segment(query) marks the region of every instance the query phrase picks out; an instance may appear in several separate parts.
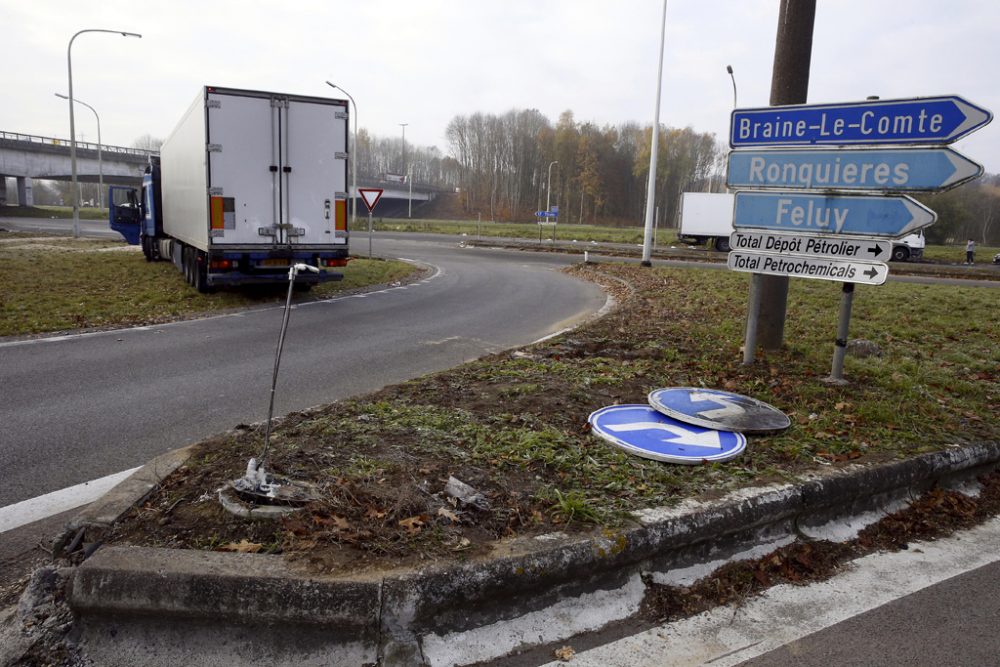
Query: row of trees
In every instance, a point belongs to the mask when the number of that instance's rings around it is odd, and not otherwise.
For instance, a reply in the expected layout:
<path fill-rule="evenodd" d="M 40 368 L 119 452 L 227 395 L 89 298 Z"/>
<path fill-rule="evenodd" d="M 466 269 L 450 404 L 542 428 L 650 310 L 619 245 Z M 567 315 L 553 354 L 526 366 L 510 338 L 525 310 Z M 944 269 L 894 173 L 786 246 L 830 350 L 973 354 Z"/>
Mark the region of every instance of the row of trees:
<path fill-rule="evenodd" d="M 529 220 L 548 204 L 559 207 L 561 221 L 612 224 L 639 224 L 643 220 L 651 131 L 634 123 L 600 127 L 592 123 L 577 123 L 571 111 L 563 112 L 555 125 L 537 110 L 512 110 L 500 115 L 479 113 L 454 117 L 445 129 L 450 155 L 443 156 L 438 149 L 406 145 L 405 161 L 416 182 L 458 190 L 465 213 L 495 220 Z M 661 128 L 657 173 L 657 201 L 661 203 L 660 219 L 672 224 L 681 191 L 723 187 L 719 175 L 724 151 L 713 135 L 686 129 Z M 402 139 L 377 138 L 362 129 L 358 141 L 358 170 L 361 177 L 378 177 L 387 173 L 403 173 Z"/>

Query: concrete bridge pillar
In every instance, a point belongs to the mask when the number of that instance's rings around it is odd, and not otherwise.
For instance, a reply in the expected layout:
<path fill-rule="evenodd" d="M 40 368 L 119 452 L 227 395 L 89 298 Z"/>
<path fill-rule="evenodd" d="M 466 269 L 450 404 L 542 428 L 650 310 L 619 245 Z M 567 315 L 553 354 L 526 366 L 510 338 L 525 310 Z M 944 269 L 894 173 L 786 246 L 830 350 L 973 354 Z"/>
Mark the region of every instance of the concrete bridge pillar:
<path fill-rule="evenodd" d="M 20 206 L 34 206 L 33 198 L 32 177 L 16 177 L 17 186 L 18 202 Z"/>
<path fill-rule="evenodd" d="M 7 186 L 6 182 L 7 178 L 4 176 L 0 175 L 0 206 L 6 205 L 7 201 Z"/>

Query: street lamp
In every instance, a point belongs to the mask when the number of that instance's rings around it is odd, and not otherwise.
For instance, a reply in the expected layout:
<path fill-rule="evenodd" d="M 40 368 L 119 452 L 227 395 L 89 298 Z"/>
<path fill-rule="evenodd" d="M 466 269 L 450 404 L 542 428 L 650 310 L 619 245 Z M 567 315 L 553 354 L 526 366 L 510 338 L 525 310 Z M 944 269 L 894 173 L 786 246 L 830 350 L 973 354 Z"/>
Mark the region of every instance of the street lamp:
<path fill-rule="evenodd" d="M 726 69 L 732 79 L 734 99 L 733 106 L 734 110 L 738 107 L 737 98 L 737 89 L 733 69 L 731 65 L 727 65 Z"/>
<path fill-rule="evenodd" d="M 99 116 L 94 108 L 90 105 L 76 98 L 75 102 L 89 109 L 94 113 L 97 124 L 98 150 L 99 180 L 99 208 L 103 209 L 103 193 L 103 179 L 102 150 L 101 129 Z M 62 99 L 70 99 L 66 94 L 55 93 L 55 96 Z"/>
<path fill-rule="evenodd" d="M 327 80 L 326 84 L 337 90 L 343 92 L 350 100 L 354 108 L 354 129 L 353 146 L 351 154 L 352 187 L 353 193 L 351 199 L 352 208 L 351 215 L 351 228 L 354 229 L 356 218 L 356 206 L 358 194 L 357 189 L 357 162 L 356 164 L 358 146 L 357 145 L 357 125 L 358 121 L 357 116 L 357 106 L 353 97 L 345 90 Z"/>
<path fill-rule="evenodd" d="M 402 130 L 402 174 L 410 184 L 410 193 L 408 209 L 408 218 L 411 217 L 412 207 L 412 185 L 411 178 L 412 174 L 408 175 L 406 167 L 405 142 L 405 128 L 409 123 L 400 123 Z"/>
<path fill-rule="evenodd" d="M 551 211 L 550 199 L 551 193 L 551 174 L 552 166 L 558 164 L 558 161 L 551 161 L 548 167 L 547 192 L 547 200 L 546 211 Z"/>
<path fill-rule="evenodd" d="M 663 56 L 665 37 L 665 26 L 667 7 L 667 0 L 663 0 L 661 34 L 656 91 L 656 99 L 651 141 L 651 151 L 647 190 L 643 248 L 641 265 L 645 267 L 651 267 L 651 253 L 655 199 L 656 172 L 658 152 L 659 121 Z"/>
<path fill-rule="evenodd" d="M 75 128 L 71 52 L 73 42 L 79 35 L 89 32 L 97 32 L 119 34 L 125 37 L 133 37 L 142 38 L 141 34 L 115 30 L 99 29 L 85 29 L 74 34 L 69 41 L 67 52 L 68 76 L 68 92 L 70 123 L 71 157 L 71 176 L 73 203 L 73 228 L 74 238 L 79 238 L 79 198 L 77 172 Z"/>

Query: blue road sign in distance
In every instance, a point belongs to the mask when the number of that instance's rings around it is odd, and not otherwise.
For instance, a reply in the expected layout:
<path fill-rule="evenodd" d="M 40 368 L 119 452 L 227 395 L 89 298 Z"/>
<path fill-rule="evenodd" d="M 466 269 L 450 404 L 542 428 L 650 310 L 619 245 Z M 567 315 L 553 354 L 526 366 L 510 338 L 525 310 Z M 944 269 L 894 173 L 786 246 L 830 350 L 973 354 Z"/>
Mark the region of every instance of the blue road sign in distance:
<path fill-rule="evenodd" d="M 592 413 L 588 419 L 593 433 L 631 454 L 663 462 L 696 465 L 705 462 L 719 462 L 729 460 L 741 454 L 746 446 L 746 439 L 744 435 L 727 431 L 720 431 L 684 423 L 663 414 L 646 405 L 617 405 L 603 408 Z"/>
<path fill-rule="evenodd" d="M 673 387 L 654 390 L 648 396 L 649 404 L 662 414 L 687 423 L 708 428 L 747 433 L 775 432 L 787 428 L 791 423 L 789 417 L 775 407 L 752 397 L 725 391 L 693 387 Z"/>
<path fill-rule="evenodd" d="M 777 231 L 900 238 L 935 223 L 937 217 L 934 212 L 908 197 L 896 197 L 852 195 L 797 194 L 784 192 L 739 192 L 735 194 L 734 229 L 765 229 Z"/>
<path fill-rule="evenodd" d="M 949 147 L 909 149 L 839 149 L 737 150 L 730 153 L 728 164 L 727 185 L 732 188 L 883 191 L 909 192 L 946 190 L 979 177 L 984 168 Z"/>
<path fill-rule="evenodd" d="M 550 211 L 536 211 L 535 216 L 538 217 L 557 217 L 557 213 Z"/>
<path fill-rule="evenodd" d="M 826 145 L 929 144 L 950 144 L 992 121 L 992 113 L 957 96 L 946 96 L 892 100 L 883 100 L 821 105 L 795 105 L 734 110 L 731 115 L 730 146 L 734 148 L 754 146 Z"/>

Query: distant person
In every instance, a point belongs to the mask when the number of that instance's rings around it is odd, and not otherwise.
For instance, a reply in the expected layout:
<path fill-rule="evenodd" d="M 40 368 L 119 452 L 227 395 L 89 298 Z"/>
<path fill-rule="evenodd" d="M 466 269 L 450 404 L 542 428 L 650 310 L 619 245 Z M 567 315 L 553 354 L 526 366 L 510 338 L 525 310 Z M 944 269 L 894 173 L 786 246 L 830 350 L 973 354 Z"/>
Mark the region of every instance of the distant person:
<path fill-rule="evenodd" d="M 968 239 L 966 247 L 966 259 L 965 264 L 970 265 L 974 265 L 974 257 L 975 243 L 972 239 Z"/>

